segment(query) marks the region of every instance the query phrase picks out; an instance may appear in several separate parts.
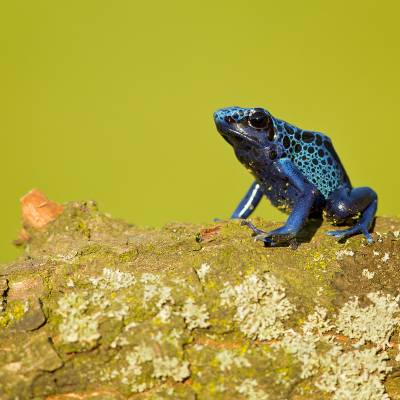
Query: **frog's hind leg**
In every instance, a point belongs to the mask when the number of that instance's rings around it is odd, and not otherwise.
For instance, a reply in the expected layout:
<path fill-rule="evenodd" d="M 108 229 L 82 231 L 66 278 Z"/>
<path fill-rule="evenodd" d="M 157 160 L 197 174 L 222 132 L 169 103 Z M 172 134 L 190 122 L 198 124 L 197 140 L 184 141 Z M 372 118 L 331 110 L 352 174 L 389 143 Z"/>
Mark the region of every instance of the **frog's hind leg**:
<path fill-rule="evenodd" d="M 360 233 L 364 235 L 369 243 L 373 242 L 372 236 L 369 232 L 373 222 L 377 207 L 377 195 L 371 188 L 365 187 L 355 188 L 343 187 L 338 189 L 328 197 L 325 209 L 327 214 L 327 217 L 335 222 L 340 222 L 358 215 L 360 216 L 356 224 L 350 228 L 345 230 L 331 231 L 327 232 L 327 234 L 341 240 Z"/>

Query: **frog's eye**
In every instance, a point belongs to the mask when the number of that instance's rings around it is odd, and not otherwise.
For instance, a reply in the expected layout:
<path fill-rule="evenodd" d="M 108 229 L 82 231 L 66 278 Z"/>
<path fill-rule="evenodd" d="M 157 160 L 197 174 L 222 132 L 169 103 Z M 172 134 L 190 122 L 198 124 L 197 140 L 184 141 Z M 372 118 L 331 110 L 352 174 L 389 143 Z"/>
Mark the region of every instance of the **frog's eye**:
<path fill-rule="evenodd" d="M 267 127 L 269 123 L 269 115 L 265 110 L 261 109 L 255 109 L 255 110 L 249 117 L 249 124 L 254 128 L 258 129 L 262 129 Z"/>

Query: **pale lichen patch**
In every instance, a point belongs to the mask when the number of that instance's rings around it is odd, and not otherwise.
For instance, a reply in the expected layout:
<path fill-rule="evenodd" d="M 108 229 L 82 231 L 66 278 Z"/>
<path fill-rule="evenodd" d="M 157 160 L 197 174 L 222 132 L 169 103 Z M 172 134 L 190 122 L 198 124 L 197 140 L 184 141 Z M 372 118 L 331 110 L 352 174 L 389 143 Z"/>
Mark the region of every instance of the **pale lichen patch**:
<path fill-rule="evenodd" d="M 98 339 L 100 336 L 98 329 L 98 319 L 100 315 L 99 313 L 88 315 L 87 313 L 90 303 L 88 299 L 79 294 L 73 292 L 65 295 L 59 299 L 57 312 L 63 319 L 59 326 L 60 336 L 63 341 L 71 343 L 76 342 L 92 342 Z"/>
<path fill-rule="evenodd" d="M 142 302 L 144 307 L 148 309 L 155 309 L 157 313 L 157 317 L 164 323 L 168 322 L 173 312 L 173 305 L 176 303 L 172 295 L 172 289 L 168 286 L 163 285 L 159 277 L 153 274 L 146 273 L 142 275 L 141 280 L 143 284 L 143 298 Z"/>
<path fill-rule="evenodd" d="M 207 308 L 205 304 L 201 305 L 197 305 L 192 298 L 186 299 L 186 301 L 181 310 L 180 315 L 184 318 L 186 325 L 189 330 L 192 330 L 196 328 L 206 328 L 210 326 L 209 319 L 209 314 Z"/>
<path fill-rule="evenodd" d="M 374 293 L 368 293 L 367 298 L 373 303 L 365 307 L 360 307 L 358 297 L 354 297 L 341 308 L 336 323 L 338 331 L 353 339 L 358 339 L 356 346 L 360 346 L 369 341 L 381 348 L 385 348 L 388 346 L 390 337 L 399 321 L 399 317 L 394 315 L 400 311 L 399 305 L 400 295 L 395 297 L 378 292 Z"/>
<path fill-rule="evenodd" d="M 156 357 L 153 361 L 153 371 L 152 376 L 159 379 L 164 380 L 170 376 L 175 382 L 181 382 L 190 376 L 189 363 L 186 361 L 182 361 L 175 357 Z"/>
<path fill-rule="evenodd" d="M 301 333 L 290 330 L 285 333 L 281 341 L 272 346 L 282 348 L 287 352 L 293 355 L 302 364 L 300 378 L 305 379 L 314 377 L 316 380 L 315 384 L 318 389 L 331 395 L 333 400 L 346 400 L 350 399 L 363 400 L 385 400 L 389 398 L 382 383 L 390 369 L 386 364 L 387 354 L 378 348 L 348 351 L 344 351 L 341 345 L 336 342 L 335 336 L 325 334 L 333 328 L 326 316 L 326 312 L 319 308 L 314 315 L 309 317 L 303 328 Z"/>
<path fill-rule="evenodd" d="M 114 378 L 119 375 L 121 382 L 122 383 L 130 387 L 132 392 L 142 392 L 148 388 L 153 386 L 151 384 L 146 382 L 142 377 L 142 381 L 138 381 L 138 377 L 142 375 L 143 369 L 144 364 L 150 362 L 154 355 L 152 348 L 143 344 L 138 346 L 131 352 L 126 355 L 126 365 L 119 370 L 113 370 L 108 378 Z"/>
<path fill-rule="evenodd" d="M 231 370 L 232 367 L 235 366 L 239 368 L 244 367 L 250 367 L 251 365 L 247 358 L 241 355 L 238 355 L 234 352 L 230 350 L 226 349 L 224 349 L 217 354 L 215 358 L 218 362 L 220 366 L 220 370 L 222 371 Z"/>
<path fill-rule="evenodd" d="M 317 305 L 313 314 L 309 314 L 306 321 L 304 323 L 302 328 L 304 333 L 309 333 L 311 334 L 316 332 L 321 335 L 333 329 L 335 327 L 327 317 L 328 312 L 326 308 Z"/>
<path fill-rule="evenodd" d="M 387 354 L 384 352 L 378 353 L 376 349 L 365 349 L 363 350 L 355 350 L 351 352 L 343 352 L 336 356 L 334 360 L 328 358 L 324 359 L 323 367 L 324 371 L 316 384 L 319 389 L 325 392 L 332 394 L 332 400 L 389 400 L 389 396 L 385 393 L 385 389 L 382 383 L 388 372 L 392 369 L 386 365 Z"/>
<path fill-rule="evenodd" d="M 286 331 L 281 342 L 280 342 L 272 347 L 283 348 L 289 353 L 293 354 L 302 365 L 300 376 L 303 379 L 309 378 L 315 374 L 320 366 L 320 357 L 317 348 L 319 344 L 328 344 L 331 338 L 330 336 L 324 336 L 325 333 L 333 329 L 335 327 L 327 317 L 327 310 L 317 305 L 314 313 L 309 315 L 308 316 L 302 327 L 302 333 L 298 333 L 293 330 Z"/>
<path fill-rule="evenodd" d="M 269 396 L 263 390 L 258 388 L 258 382 L 254 379 L 245 379 L 240 385 L 236 386 L 236 389 L 239 394 L 243 395 L 244 398 L 248 400 L 268 400 Z"/>
<path fill-rule="evenodd" d="M 344 250 L 340 250 L 336 252 L 336 256 L 337 260 L 342 260 L 345 256 L 352 257 L 355 255 L 354 251 L 345 249 Z"/>
<path fill-rule="evenodd" d="M 113 270 L 108 268 L 104 268 L 101 276 L 97 277 L 92 277 L 88 280 L 97 288 L 105 290 L 112 290 L 116 291 L 121 289 L 130 287 L 136 283 L 136 280 L 133 274 L 127 272 L 123 272 L 118 270 Z"/>
<path fill-rule="evenodd" d="M 76 290 L 67 293 L 58 300 L 58 307 L 55 312 L 63 318 L 59 326 L 60 337 L 63 342 L 70 343 L 80 342 L 81 343 L 91 343 L 100 338 L 99 325 L 101 319 L 106 317 L 122 321 L 129 313 L 130 308 L 125 299 L 125 295 L 118 291 L 128 288 L 136 282 L 132 274 L 106 268 L 104 268 L 101 275 L 97 277 L 90 277 L 89 281 L 95 288 L 91 290 L 80 290 L 75 288 L 75 286 L 69 286 Z"/>
<path fill-rule="evenodd" d="M 143 284 L 159 282 L 160 280 L 160 276 L 152 273 L 143 273 L 141 276 L 140 280 Z"/>
<path fill-rule="evenodd" d="M 317 352 L 317 348 L 320 338 L 313 334 L 305 334 L 303 335 L 292 330 L 286 332 L 281 342 L 273 345 L 273 347 L 280 348 L 280 347 L 290 354 L 294 355 L 301 364 L 302 368 L 299 376 L 303 379 L 313 376 L 318 370 L 320 363 L 319 357 Z"/>
<path fill-rule="evenodd" d="M 235 306 L 235 312 L 234 319 L 238 324 L 240 330 L 248 337 L 255 340 L 268 340 L 278 338 L 284 331 L 283 321 L 287 319 L 295 308 L 286 297 L 285 290 L 275 277 L 268 273 L 264 273 L 261 277 L 255 274 L 250 275 L 244 280 L 242 284 L 235 286 L 226 285 L 220 293 L 222 305 Z"/>
<path fill-rule="evenodd" d="M 390 254 L 387 252 L 385 252 L 383 258 L 382 256 L 381 261 L 386 263 L 390 258 Z"/>
<path fill-rule="evenodd" d="M 129 392 L 142 392 L 152 387 L 156 384 L 170 378 L 177 382 L 181 382 L 190 376 L 189 362 L 181 359 L 175 356 L 164 355 L 160 355 L 157 349 L 144 343 L 141 343 L 126 354 L 126 356 L 120 362 L 119 355 L 116 356 L 116 368 L 104 371 L 101 375 L 101 380 L 106 382 L 111 381 L 116 379 L 129 388 Z"/>
<path fill-rule="evenodd" d="M 368 279 L 369 280 L 373 279 L 373 278 L 375 274 L 375 272 L 371 271 L 370 271 L 366 268 L 364 268 L 362 272 L 362 276 Z"/>
<path fill-rule="evenodd" d="M 210 269 L 210 265 L 206 263 L 202 263 L 200 267 L 197 270 L 196 268 L 196 273 L 200 281 L 204 281 L 205 278 L 208 273 L 209 273 Z"/>

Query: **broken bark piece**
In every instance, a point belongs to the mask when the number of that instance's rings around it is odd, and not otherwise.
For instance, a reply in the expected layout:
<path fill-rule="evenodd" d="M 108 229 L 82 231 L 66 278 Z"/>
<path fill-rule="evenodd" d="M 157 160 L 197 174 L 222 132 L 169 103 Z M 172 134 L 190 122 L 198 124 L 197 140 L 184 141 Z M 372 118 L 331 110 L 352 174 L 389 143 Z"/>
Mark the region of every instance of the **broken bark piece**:
<path fill-rule="evenodd" d="M 222 226 L 218 225 L 210 228 L 205 228 L 201 230 L 197 238 L 198 241 L 207 242 L 209 242 L 215 239 L 219 232 Z"/>
<path fill-rule="evenodd" d="M 38 277 L 29 276 L 23 278 L 14 280 L 8 284 L 8 289 L 7 296 L 8 300 L 26 301 L 32 298 L 39 298 L 46 293 L 42 278 Z"/>
<path fill-rule="evenodd" d="M 21 204 L 23 222 L 28 226 L 38 229 L 45 227 L 50 222 L 56 219 L 63 211 L 64 207 L 48 199 L 42 192 L 37 189 L 33 189 L 20 199 Z"/>
<path fill-rule="evenodd" d="M 24 315 L 22 319 L 15 324 L 15 328 L 18 330 L 27 331 L 32 331 L 37 329 L 43 325 L 47 321 L 43 313 L 39 299 L 35 299 L 29 307 L 28 311 Z"/>
<path fill-rule="evenodd" d="M 75 392 L 71 393 L 67 393 L 51 396 L 46 398 L 46 400 L 124 400 L 125 398 L 120 393 L 109 390 L 94 390 L 96 391 L 84 392 L 77 393 Z"/>
<path fill-rule="evenodd" d="M 41 375 L 55 371 L 63 366 L 63 362 L 53 347 L 46 332 L 42 331 L 34 334 L 28 334 L 24 332 L 15 333 L 9 337 L 2 340 L 7 350 L 0 353 L 0 398 L 5 400 L 12 399 L 27 399 L 39 398 L 32 395 L 36 381 Z M 39 397 L 44 399 L 44 396 Z"/>
<path fill-rule="evenodd" d="M 28 232 L 25 228 L 22 228 L 19 233 L 18 238 L 19 239 L 14 240 L 13 243 L 16 246 L 20 246 L 24 244 L 26 242 L 30 240 L 30 236 Z"/>

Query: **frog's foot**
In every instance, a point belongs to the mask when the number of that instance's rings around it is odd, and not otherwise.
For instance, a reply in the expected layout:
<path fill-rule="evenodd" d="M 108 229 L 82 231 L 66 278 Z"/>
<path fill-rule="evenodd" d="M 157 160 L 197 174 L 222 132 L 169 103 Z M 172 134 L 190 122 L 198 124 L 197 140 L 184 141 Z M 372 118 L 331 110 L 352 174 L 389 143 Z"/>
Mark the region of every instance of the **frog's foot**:
<path fill-rule="evenodd" d="M 338 241 L 342 241 L 345 240 L 351 236 L 358 234 L 363 234 L 369 244 L 372 244 L 374 241 L 371 235 L 366 227 L 360 224 L 357 224 L 352 227 L 348 229 L 344 230 L 330 231 L 326 232 L 327 235 L 332 236 L 338 239 Z"/>
<path fill-rule="evenodd" d="M 261 235 L 266 233 L 266 232 L 258 228 L 252 223 L 249 221 L 244 219 L 244 220 L 241 221 L 241 225 L 249 227 L 253 232 L 253 236 L 256 236 Z"/>
<path fill-rule="evenodd" d="M 242 220 L 241 225 L 249 227 L 253 232 L 253 236 L 255 241 L 256 240 L 264 242 L 265 246 L 269 247 L 273 247 L 275 245 L 272 240 L 268 237 L 267 236 L 268 234 L 264 231 L 256 227 L 254 224 L 247 220 Z"/>
<path fill-rule="evenodd" d="M 266 246 L 271 247 L 283 245 L 289 245 L 295 248 L 297 247 L 297 243 L 295 239 L 295 235 L 292 231 L 288 230 L 285 226 L 269 232 L 266 232 L 258 228 L 252 223 L 244 219 L 241 224 L 246 226 L 250 228 L 253 232 L 254 239 L 258 241 L 262 241 Z"/>

